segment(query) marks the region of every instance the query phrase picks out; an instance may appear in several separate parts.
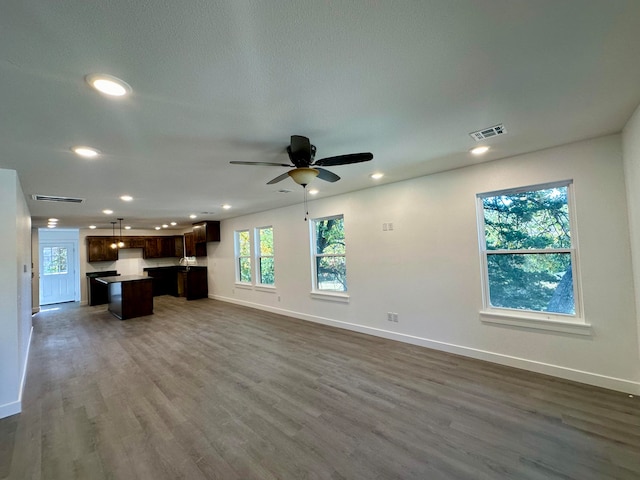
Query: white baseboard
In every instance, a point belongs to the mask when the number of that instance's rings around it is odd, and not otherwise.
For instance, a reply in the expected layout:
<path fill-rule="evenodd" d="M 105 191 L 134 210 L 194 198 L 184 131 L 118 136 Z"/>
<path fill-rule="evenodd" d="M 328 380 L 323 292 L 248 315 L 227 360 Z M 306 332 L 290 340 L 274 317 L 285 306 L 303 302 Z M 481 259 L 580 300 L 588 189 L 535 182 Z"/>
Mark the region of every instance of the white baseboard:
<path fill-rule="evenodd" d="M 32 310 L 32 315 L 36 314 L 40 312 L 40 308 L 39 306 L 37 307 L 33 307 Z"/>
<path fill-rule="evenodd" d="M 21 412 L 21 401 L 16 401 L 4 405 L 0 405 L 0 419 L 8 417 L 17 414 Z"/>
<path fill-rule="evenodd" d="M 25 358 L 24 367 L 22 372 L 18 396 L 18 400 L 0 406 L 0 419 L 20 413 L 22 410 L 22 399 L 28 368 L 29 355 L 33 332 L 33 327 L 32 325 L 30 332 Z"/>
<path fill-rule="evenodd" d="M 640 383 L 628 380 L 541 362 L 439 341 L 365 326 L 302 313 L 240 300 L 233 298 L 210 294 L 209 298 L 249 307 L 313 322 L 345 329 L 442 351 L 544 374 L 560 378 L 627 393 L 636 395 L 640 395 Z"/>

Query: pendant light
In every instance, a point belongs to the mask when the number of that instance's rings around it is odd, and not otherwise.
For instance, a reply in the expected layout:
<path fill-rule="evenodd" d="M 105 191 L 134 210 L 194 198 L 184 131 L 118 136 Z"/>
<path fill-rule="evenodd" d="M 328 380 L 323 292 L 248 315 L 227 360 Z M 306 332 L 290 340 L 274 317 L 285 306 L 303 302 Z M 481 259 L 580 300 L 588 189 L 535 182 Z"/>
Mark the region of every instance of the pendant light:
<path fill-rule="evenodd" d="M 116 244 L 115 237 L 115 226 L 116 222 L 114 221 L 109 222 L 112 224 L 112 242 L 110 246 L 113 249 L 115 249 L 119 246 Z"/>
<path fill-rule="evenodd" d="M 119 248 L 123 248 L 125 244 L 124 243 L 122 239 L 122 222 L 123 218 L 118 218 L 119 224 L 119 240 L 117 245 Z"/>

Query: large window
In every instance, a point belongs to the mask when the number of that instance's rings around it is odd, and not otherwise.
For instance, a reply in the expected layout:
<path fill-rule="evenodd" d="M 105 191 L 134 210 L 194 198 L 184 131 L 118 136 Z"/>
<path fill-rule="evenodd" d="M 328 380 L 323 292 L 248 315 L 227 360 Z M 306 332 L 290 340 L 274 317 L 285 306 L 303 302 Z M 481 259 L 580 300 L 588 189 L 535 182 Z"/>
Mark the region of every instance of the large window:
<path fill-rule="evenodd" d="M 314 289 L 321 291 L 347 292 L 346 269 L 346 257 L 344 223 L 343 215 L 337 216 L 315 219 L 311 222 L 312 232 L 313 263 L 314 271 Z"/>
<path fill-rule="evenodd" d="M 273 286 L 275 283 L 274 258 L 273 235 L 273 228 L 270 226 L 266 227 L 256 228 L 256 265 L 258 269 L 258 283 L 262 285 Z"/>
<path fill-rule="evenodd" d="M 243 283 L 252 283 L 251 255 L 251 249 L 250 234 L 249 230 L 235 231 L 236 268 L 236 281 Z"/>
<path fill-rule="evenodd" d="M 555 183 L 489 193 L 478 195 L 478 205 L 481 249 L 484 273 L 485 307 L 492 308 L 522 310 L 549 314 L 576 315 L 577 282 L 576 267 L 575 232 L 572 236 L 571 207 L 571 181 Z"/>

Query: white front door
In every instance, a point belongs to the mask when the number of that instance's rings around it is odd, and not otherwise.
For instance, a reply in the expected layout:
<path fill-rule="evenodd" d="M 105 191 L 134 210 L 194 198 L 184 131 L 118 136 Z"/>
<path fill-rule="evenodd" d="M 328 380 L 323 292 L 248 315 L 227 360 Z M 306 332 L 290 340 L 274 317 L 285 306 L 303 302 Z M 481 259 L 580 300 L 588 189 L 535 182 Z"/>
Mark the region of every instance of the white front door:
<path fill-rule="evenodd" d="M 52 242 L 40 243 L 40 304 L 43 305 L 74 301 L 76 298 L 76 285 L 75 276 L 76 254 L 75 247 L 73 242 L 61 242 Z"/>

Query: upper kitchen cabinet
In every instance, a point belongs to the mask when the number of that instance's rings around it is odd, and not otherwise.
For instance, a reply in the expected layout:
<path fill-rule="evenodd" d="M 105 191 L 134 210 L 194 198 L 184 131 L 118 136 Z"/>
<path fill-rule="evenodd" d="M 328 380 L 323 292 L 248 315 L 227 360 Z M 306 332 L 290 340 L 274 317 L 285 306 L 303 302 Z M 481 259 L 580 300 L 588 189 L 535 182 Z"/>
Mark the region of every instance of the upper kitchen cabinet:
<path fill-rule="evenodd" d="M 144 258 L 156 258 L 179 257 L 183 257 L 183 240 L 182 236 L 159 236 L 157 237 L 146 237 L 143 253 Z"/>
<path fill-rule="evenodd" d="M 88 249 L 87 254 L 87 262 L 114 261 L 118 260 L 118 249 L 110 248 L 114 240 L 113 237 L 87 237 L 87 245 Z"/>
<path fill-rule="evenodd" d="M 193 223 L 193 230 L 194 240 L 196 244 L 200 243 L 215 242 L 220 242 L 220 221 L 203 221 L 205 222 Z"/>
<path fill-rule="evenodd" d="M 184 237 L 185 243 L 185 256 L 207 256 L 207 250 L 206 246 L 207 242 L 220 242 L 220 221 L 204 221 L 204 222 L 193 223 L 193 231 L 190 233 L 186 233 Z"/>

